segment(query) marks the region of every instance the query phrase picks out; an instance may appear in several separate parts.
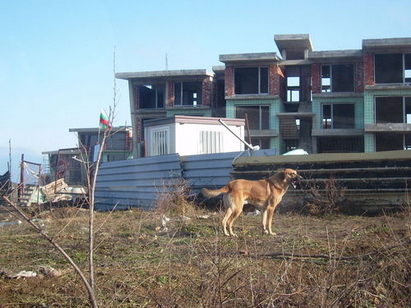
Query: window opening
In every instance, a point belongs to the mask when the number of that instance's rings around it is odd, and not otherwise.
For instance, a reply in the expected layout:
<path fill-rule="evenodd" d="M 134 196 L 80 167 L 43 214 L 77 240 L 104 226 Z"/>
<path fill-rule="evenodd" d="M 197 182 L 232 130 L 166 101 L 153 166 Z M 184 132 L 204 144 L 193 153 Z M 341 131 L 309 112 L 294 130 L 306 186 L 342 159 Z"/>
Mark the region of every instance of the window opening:
<path fill-rule="evenodd" d="M 297 118 L 295 120 L 296 127 L 297 125 L 297 130 L 300 130 L 300 120 L 301 119 Z"/>
<path fill-rule="evenodd" d="M 332 127 L 331 109 L 332 104 L 325 104 L 327 105 L 323 105 L 323 109 L 322 113 L 323 113 L 322 117 L 322 121 L 323 129 L 331 129 Z"/>
<path fill-rule="evenodd" d="M 285 152 L 287 152 L 298 149 L 299 141 L 300 140 L 294 139 L 283 139 L 285 147 Z"/>
<path fill-rule="evenodd" d="M 398 150 L 402 150 L 404 147 L 404 135 L 402 134 L 388 133 L 380 133 L 375 136 L 376 146 L 376 151 L 383 151 Z"/>
<path fill-rule="evenodd" d="M 268 67 L 249 67 L 245 68 L 235 68 L 235 77 L 234 75 L 235 83 L 235 94 L 268 94 Z"/>
<path fill-rule="evenodd" d="M 321 81 L 322 87 L 322 92 L 330 92 L 331 90 L 331 78 L 330 69 L 331 71 L 330 65 L 323 65 L 322 68 L 322 77 Z"/>
<path fill-rule="evenodd" d="M 354 66 L 351 64 L 339 64 L 337 65 L 322 65 L 322 78 L 321 80 L 322 84 L 322 92 L 354 92 Z"/>
<path fill-rule="evenodd" d="M 403 83 L 403 54 L 376 54 L 374 59 L 375 63 L 375 83 Z"/>
<path fill-rule="evenodd" d="M 340 129 L 355 128 L 355 108 L 354 104 L 324 104 L 322 110 L 322 121 L 323 129 Z"/>
<path fill-rule="evenodd" d="M 405 54 L 404 57 L 404 79 L 405 83 L 411 83 L 411 54 Z"/>
<path fill-rule="evenodd" d="M 252 145 L 254 146 L 258 145 L 260 148 L 261 149 L 270 149 L 270 138 L 253 138 L 252 136 L 251 141 Z"/>
<path fill-rule="evenodd" d="M 406 97 L 405 100 L 405 123 L 411 124 L 411 97 Z"/>
<path fill-rule="evenodd" d="M 142 85 L 140 86 L 139 87 L 139 108 L 153 108 L 155 109 L 160 108 L 164 108 L 165 92 L 165 85 Z"/>
<path fill-rule="evenodd" d="M 197 106 L 202 104 L 202 82 L 174 82 L 174 90 L 175 100 L 174 105 Z"/>
<path fill-rule="evenodd" d="M 324 137 L 318 138 L 317 147 L 318 153 L 347 153 L 364 152 L 364 138 L 355 136 L 349 137 L 351 136 L 344 136 L 342 137 L 335 136 L 331 137 Z"/>
<path fill-rule="evenodd" d="M 290 102 L 299 102 L 300 100 L 300 77 L 287 77 L 287 101 Z"/>
<path fill-rule="evenodd" d="M 404 149 L 407 150 L 411 150 L 411 134 L 405 134 L 404 139 Z"/>
<path fill-rule="evenodd" d="M 260 105 L 262 106 L 236 106 L 236 118 L 240 118 L 245 119 L 245 115 L 246 113 L 248 118 L 250 129 L 255 130 L 260 130 L 269 129 L 269 106 Z"/>
<path fill-rule="evenodd" d="M 375 101 L 376 103 L 376 123 L 404 123 L 403 108 L 403 97 L 376 97 Z"/>

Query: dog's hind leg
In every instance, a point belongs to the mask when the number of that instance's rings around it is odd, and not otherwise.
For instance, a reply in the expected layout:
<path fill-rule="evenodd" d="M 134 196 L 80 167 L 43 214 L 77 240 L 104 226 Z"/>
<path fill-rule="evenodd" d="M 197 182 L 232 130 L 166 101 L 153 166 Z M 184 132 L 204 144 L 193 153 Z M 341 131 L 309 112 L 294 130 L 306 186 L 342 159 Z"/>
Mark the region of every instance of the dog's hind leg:
<path fill-rule="evenodd" d="M 229 194 L 225 194 L 223 197 L 223 204 L 226 211 L 225 215 L 222 221 L 222 225 L 224 234 L 227 236 L 231 235 L 230 234 L 227 229 L 227 227 L 228 221 L 233 214 L 233 210 L 230 196 Z"/>
<path fill-rule="evenodd" d="M 223 217 L 222 223 L 223 231 L 226 236 L 227 236 L 231 235 L 228 233 L 227 227 L 227 223 L 233 212 L 232 213 L 232 208 L 230 207 L 229 206 L 226 210 L 226 212 L 224 218 Z"/>
<path fill-rule="evenodd" d="M 231 216 L 229 217 L 228 222 L 229 233 L 230 235 L 235 237 L 237 236 L 233 231 L 233 224 L 234 222 L 242 212 L 242 209 L 235 208 L 232 212 Z"/>

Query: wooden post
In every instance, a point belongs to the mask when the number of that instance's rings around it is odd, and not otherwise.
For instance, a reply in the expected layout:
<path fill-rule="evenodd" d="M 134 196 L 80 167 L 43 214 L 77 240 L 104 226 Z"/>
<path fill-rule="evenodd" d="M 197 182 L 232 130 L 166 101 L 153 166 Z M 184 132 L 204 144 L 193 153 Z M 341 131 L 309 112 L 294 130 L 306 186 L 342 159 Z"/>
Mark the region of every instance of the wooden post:
<path fill-rule="evenodd" d="M 21 157 L 20 174 L 20 183 L 18 191 L 18 198 L 20 199 L 24 192 L 24 162 L 24 154 L 22 154 Z"/>

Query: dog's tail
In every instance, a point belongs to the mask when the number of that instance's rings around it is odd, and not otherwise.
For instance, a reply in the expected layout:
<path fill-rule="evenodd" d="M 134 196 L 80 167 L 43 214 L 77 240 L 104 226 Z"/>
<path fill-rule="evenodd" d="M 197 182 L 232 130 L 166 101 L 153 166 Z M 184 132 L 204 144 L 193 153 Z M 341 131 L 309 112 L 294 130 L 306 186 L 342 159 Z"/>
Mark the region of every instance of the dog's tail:
<path fill-rule="evenodd" d="M 207 197 L 215 197 L 223 193 L 228 193 L 229 191 L 229 187 L 227 186 L 225 186 L 221 188 L 216 190 L 212 190 L 205 188 L 202 189 L 202 194 Z"/>

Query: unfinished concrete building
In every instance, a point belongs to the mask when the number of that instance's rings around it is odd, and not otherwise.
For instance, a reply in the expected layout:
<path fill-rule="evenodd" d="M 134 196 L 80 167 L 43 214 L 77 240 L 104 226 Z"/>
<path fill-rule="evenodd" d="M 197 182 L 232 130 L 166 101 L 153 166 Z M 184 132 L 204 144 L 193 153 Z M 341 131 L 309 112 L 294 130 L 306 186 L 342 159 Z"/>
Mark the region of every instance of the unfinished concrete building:
<path fill-rule="evenodd" d="M 396 38 L 363 40 L 362 49 L 353 50 L 315 51 L 308 33 L 295 35 L 275 35 L 274 40 L 280 53 L 222 54 L 218 59 L 225 65 L 213 67 L 213 73 L 204 70 L 158 71 L 150 72 L 118 73 L 115 77 L 129 81 L 131 114 L 134 133 L 135 157 L 144 156 L 144 120 L 177 115 L 207 116 L 246 119 L 246 140 L 265 149 L 273 149 L 279 154 L 301 147 L 310 153 L 353 152 L 369 152 L 389 150 L 411 149 L 411 38 Z"/>

